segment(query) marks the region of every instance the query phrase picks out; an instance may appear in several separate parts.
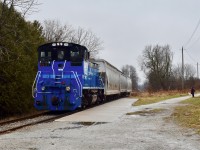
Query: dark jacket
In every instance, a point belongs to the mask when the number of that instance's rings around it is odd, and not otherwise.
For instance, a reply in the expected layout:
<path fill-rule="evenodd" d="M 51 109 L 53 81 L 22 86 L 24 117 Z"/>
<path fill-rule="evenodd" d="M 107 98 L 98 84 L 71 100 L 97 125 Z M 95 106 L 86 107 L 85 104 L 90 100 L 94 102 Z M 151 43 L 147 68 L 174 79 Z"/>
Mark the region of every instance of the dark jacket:
<path fill-rule="evenodd" d="M 191 88 L 191 93 L 192 95 L 195 91 L 195 89 L 193 88 Z"/>

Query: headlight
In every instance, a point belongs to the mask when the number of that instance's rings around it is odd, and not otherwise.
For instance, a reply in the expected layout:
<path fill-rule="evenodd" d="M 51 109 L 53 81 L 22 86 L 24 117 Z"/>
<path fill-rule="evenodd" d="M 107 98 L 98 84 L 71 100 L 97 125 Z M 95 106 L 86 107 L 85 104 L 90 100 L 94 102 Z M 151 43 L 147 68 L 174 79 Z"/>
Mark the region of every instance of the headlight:
<path fill-rule="evenodd" d="M 45 86 L 44 85 L 41 89 L 43 92 L 45 90 Z"/>
<path fill-rule="evenodd" d="M 70 87 L 66 87 L 66 91 L 69 92 L 70 91 Z"/>

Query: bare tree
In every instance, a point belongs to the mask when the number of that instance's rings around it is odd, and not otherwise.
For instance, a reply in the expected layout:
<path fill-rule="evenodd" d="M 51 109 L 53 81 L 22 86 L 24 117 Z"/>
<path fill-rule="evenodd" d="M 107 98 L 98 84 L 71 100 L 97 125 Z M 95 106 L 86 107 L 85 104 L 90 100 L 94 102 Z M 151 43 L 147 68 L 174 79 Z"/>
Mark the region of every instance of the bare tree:
<path fill-rule="evenodd" d="M 187 80 L 188 80 L 192 77 L 193 78 L 195 78 L 195 74 L 196 72 L 195 67 L 190 64 L 185 64 L 184 67 L 184 79 Z M 182 77 L 182 68 L 181 64 L 179 64 L 173 68 L 173 75 L 175 78 L 176 79 L 181 79 Z"/>
<path fill-rule="evenodd" d="M 8 39 L 9 39 L 11 35 L 14 37 L 16 37 L 16 40 L 10 41 L 9 45 L 20 44 L 19 42 L 21 38 L 19 32 L 17 29 L 23 18 L 27 13 L 31 13 L 36 9 L 36 5 L 38 5 L 38 4 L 37 0 L 0 0 L 0 63 L 11 62 L 16 60 L 19 59 L 19 58 L 21 54 L 20 54 L 16 52 L 7 45 L 5 44 Z"/>
<path fill-rule="evenodd" d="M 9 25 L 7 23 L 8 20 L 13 19 L 17 20 L 17 18 L 12 18 L 13 16 L 12 17 L 13 12 L 17 10 L 18 13 L 23 17 L 28 13 L 32 13 L 35 9 L 36 11 L 36 6 L 39 5 L 37 1 L 38 0 L 0 0 L 0 31 L 3 25 L 5 27 L 9 27 Z"/>
<path fill-rule="evenodd" d="M 196 72 L 195 67 L 190 64 L 185 64 L 184 66 L 185 70 L 184 68 L 185 75 L 184 76 L 185 80 L 189 80 L 191 78 L 195 78 L 195 74 Z"/>
<path fill-rule="evenodd" d="M 90 30 L 86 30 L 80 27 L 78 29 L 74 29 L 71 25 L 60 25 L 62 24 L 58 21 L 50 20 L 46 20 L 44 23 L 44 27 L 43 32 L 45 39 L 46 37 L 47 42 L 58 41 L 63 41 L 70 42 L 86 46 L 89 51 L 90 53 L 91 51 L 91 57 L 95 57 L 101 49 L 103 49 L 102 45 L 102 41 Z"/>
<path fill-rule="evenodd" d="M 176 64 L 178 65 L 174 66 L 172 70 L 174 78 L 177 80 L 180 79 L 182 79 L 182 65 L 180 64 Z"/>
<path fill-rule="evenodd" d="M 194 86 L 194 81 L 196 80 L 195 78 L 195 74 L 196 72 L 195 67 L 190 64 L 185 64 L 184 67 L 184 76 L 185 88 L 190 88 L 193 84 Z M 173 80 L 172 78 L 173 82 L 173 88 L 176 89 L 182 89 L 182 66 L 181 64 L 177 64 L 173 69 Z"/>
<path fill-rule="evenodd" d="M 102 46 L 102 41 L 90 30 L 86 30 L 80 27 L 75 31 L 75 32 L 71 40 L 71 42 L 72 42 L 86 46 L 91 53 L 91 56 L 94 57 L 96 56 L 94 55 L 97 55 L 100 50 L 104 48 Z"/>
<path fill-rule="evenodd" d="M 74 35 L 74 30 L 71 25 L 65 24 L 67 25 L 62 26 L 60 22 L 59 21 L 51 20 L 46 20 L 45 19 L 44 24 L 43 34 L 47 42 L 57 42 L 61 41 L 59 42 L 66 41 L 71 41 L 72 37 L 73 33 Z"/>
<path fill-rule="evenodd" d="M 172 82 L 171 85 L 172 89 L 182 89 L 182 65 L 180 64 L 176 64 L 178 65 L 174 65 L 172 70 L 172 74 L 171 81 Z"/>
<path fill-rule="evenodd" d="M 143 52 L 143 54 L 140 65 L 141 65 L 141 69 L 143 70 L 147 77 L 149 81 L 150 86 L 154 89 L 152 90 L 158 90 L 162 89 L 165 90 L 169 88 L 169 83 L 170 77 L 172 74 L 172 64 L 173 54 L 170 49 L 169 45 L 163 46 L 161 46 L 157 45 L 153 47 L 150 45 L 151 46 L 146 46 Z"/>
<path fill-rule="evenodd" d="M 131 65 L 126 65 L 122 67 L 122 72 L 127 76 L 131 78 L 132 84 L 132 88 L 133 90 L 137 90 L 138 88 L 138 77 L 135 67 L 134 67 Z"/>
<path fill-rule="evenodd" d="M 130 76 L 130 72 L 129 65 L 122 66 L 122 69 L 121 69 L 124 75 L 128 76 L 129 78 Z"/>
<path fill-rule="evenodd" d="M 39 5 L 38 0 L 2 0 L 0 1 L 2 4 L 2 9 L 1 14 L 2 16 L 4 9 L 5 11 L 5 7 L 6 7 L 10 10 L 13 9 L 17 9 L 18 11 L 19 12 L 20 12 L 22 16 L 25 16 L 26 14 L 30 14 L 35 11 L 37 10 L 36 7 L 37 6 Z"/>

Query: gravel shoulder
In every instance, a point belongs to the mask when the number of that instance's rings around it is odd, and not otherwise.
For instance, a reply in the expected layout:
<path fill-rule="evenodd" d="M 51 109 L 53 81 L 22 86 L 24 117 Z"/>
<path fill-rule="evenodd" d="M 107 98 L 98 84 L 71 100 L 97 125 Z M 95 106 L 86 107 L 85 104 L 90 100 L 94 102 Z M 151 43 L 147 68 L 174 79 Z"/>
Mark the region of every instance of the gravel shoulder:
<path fill-rule="evenodd" d="M 61 150 L 82 149 L 86 150 L 93 149 L 115 149 L 119 150 L 123 149 L 146 150 L 200 150 L 200 136 L 196 134 L 193 130 L 189 129 L 185 129 L 175 124 L 172 119 L 166 119 L 172 114 L 174 106 L 181 105 L 179 102 L 185 99 L 189 98 L 189 96 L 180 98 L 176 98 L 149 105 L 135 106 L 126 112 L 145 111 L 156 109 L 161 109 L 162 111 L 155 113 L 147 113 L 136 115 L 127 115 L 125 114 L 118 119 L 113 122 L 106 123 L 102 123 L 98 122 L 85 125 L 79 122 L 59 122 L 45 123 L 25 128 L 12 133 L 0 136 L 0 149 L 5 150 L 9 150 L 13 149 L 20 150 L 56 150 L 54 149 Z"/>

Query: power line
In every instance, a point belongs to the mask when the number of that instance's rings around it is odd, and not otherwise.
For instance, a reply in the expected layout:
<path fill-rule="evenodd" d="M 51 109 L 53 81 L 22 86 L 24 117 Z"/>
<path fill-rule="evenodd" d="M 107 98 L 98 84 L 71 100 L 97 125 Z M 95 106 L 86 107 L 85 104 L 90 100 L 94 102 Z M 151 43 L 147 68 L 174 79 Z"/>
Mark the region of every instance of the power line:
<path fill-rule="evenodd" d="M 198 61 L 191 56 L 188 52 L 189 51 L 185 50 L 186 54 L 191 58 L 192 62 L 193 60 L 196 64 Z"/>
<path fill-rule="evenodd" d="M 197 78 L 199 78 L 199 74 L 198 63 L 199 65 L 198 61 L 195 60 L 197 59 L 195 59 L 189 54 L 187 50 L 185 50 L 186 54 L 193 60 L 191 61 L 194 61 L 195 65 L 198 65 L 196 66 L 197 68 L 196 67 L 197 71 L 196 69 Z M 184 80 L 183 82 L 184 78 L 183 80 L 184 76 L 184 71 L 182 71 L 182 76 L 183 74 L 182 80 L 183 78 L 182 83 L 182 89 L 184 86 Z M 183 48 L 182 50 L 182 56 L 183 54 Z M 184 70 L 183 66 L 182 66 L 182 70 Z M 182 65 L 183 65 L 183 59 L 182 61 Z"/>
<path fill-rule="evenodd" d="M 192 48 L 200 39 L 200 35 L 195 42 L 193 42 L 192 46 L 191 44 L 189 48 L 188 46 L 188 49 Z"/>
<path fill-rule="evenodd" d="M 198 28 L 200 24 L 200 18 L 191 36 L 188 41 L 184 44 L 184 48 L 185 47 L 189 44 L 193 37 Z"/>

